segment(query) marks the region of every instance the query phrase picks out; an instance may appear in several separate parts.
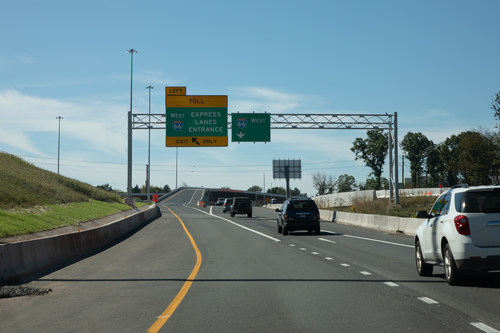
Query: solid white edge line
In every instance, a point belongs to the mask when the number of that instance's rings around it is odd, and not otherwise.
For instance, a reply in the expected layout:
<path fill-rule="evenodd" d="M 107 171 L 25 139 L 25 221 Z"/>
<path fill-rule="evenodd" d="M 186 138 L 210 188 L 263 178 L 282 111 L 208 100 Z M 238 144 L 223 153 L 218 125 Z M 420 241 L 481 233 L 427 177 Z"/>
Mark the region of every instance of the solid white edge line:
<path fill-rule="evenodd" d="M 473 326 L 486 333 L 500 333 L 500 331 L 493 328 L 483 323 L 479 322 L 472 322 L 474 323 L 469 323 Z"/>
<path fill-rule="evenodd" d="M 213 214 L 211 210 L 210 209 L 210 213 L 208 213 L 204 211 L 193 207 L 188 207 L 208 215 L 211 216 L 215 217 L 230 223 L 241 228 L 259 235 L 272 240 L 276 242 L 280 242 L 281 240 L 278 239 L 252 229 L 241 225 L 230 220 Z"/>
<path fill-rule="evenodd" d="M 333 232 L 325 230 L 321 230 L 324 232 L 336 235 L 341 236 L 359 239 L 371 241 L 376 242 L 393 245 L 411 248 L 415 248 L 414 247 L 413 245 L 409 245 L 398 243 L 380 240 L 362 237 L 358 236 L 354 236 L 345 234 L 340 234 Z"/>

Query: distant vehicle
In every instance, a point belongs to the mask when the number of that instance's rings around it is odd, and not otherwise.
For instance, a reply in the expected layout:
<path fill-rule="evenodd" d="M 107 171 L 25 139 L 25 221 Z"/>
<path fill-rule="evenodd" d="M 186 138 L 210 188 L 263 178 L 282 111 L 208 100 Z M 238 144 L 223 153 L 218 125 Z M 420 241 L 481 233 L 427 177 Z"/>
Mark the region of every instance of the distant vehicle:
<path fill-rule="evenodd" d="M 224 204 L 225 198 L 218 198 L 218 199 L 215 204 L 215 206 L 222 206 Z"/>
<path fill-rule="evenodd" d="M 277 199 L 276 198 L 272 198 L 271 201 L 272 204 L 276 204 L 277 203 Z"/>
<path fill-rule="evenodd" d="M 437 199 L 429 213 L 422 211 L 417 212 L 417 217 L 426 219 L 416 230 L 415 241 L 415 258 L 417 271 L 420 276 L 431 276 L 433 271 L 433 265 L 440 264 L 444 265 L 445 277 L 450 285 L 460 284 L 468 274 L 475 272 L 484 272 L 500 269 L 500 186 L 485 186 L 469 187 L 465 185 L 459 185 L 452 188 L 444 193 Z"/>
<path fill-rule="evenodd" d="M 284 201 L 281 208 L 276 209 L 277 215 L 277 219 L 278 233 L 283 233 L 283 235 L 287 235 L 291 231 L 302 230 L 306 230 L 310 233 L 320 234 L 320 215 L 319 210 L 315 202 L 311 199 L 292 199 Z"/>
<path fill-rule="evenodd" d="M 245 214 L 249 217 L 252 217 L 252 204 L 250 199 L 245 197 L 236 197 L 233 199 L 233 203 L 230 210 L 230 216 L 233 217 L 237 214 Z"/>
<path fill-rule="evenodd" d="M 225 213 L 231 210 L 232 202 L 233 204 L 233 199 L 231 198 L 226 198 L 223 205 L 223 213 Z"/>

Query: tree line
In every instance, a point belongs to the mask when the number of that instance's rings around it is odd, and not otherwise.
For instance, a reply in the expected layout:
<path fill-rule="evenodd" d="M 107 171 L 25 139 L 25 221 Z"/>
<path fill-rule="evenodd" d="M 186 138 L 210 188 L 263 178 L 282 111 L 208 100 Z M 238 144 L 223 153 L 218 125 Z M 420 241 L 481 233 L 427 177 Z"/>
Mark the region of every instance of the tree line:
<path fill-rule="evenodd" d="M 461 183 L 466 183 L 470 185 L 500 184 L 500 132 L 491 132 L 483 130 L 468 130 L 449 137 L 440 143 L 435 143 L 420 132 L 407 132 L 400 144 L 405 157 L 410 163 L 411 186 L 415 188 L 422 187 L 446 187 Z M 332 193 L 366 189 L 386 189 L 388 185 L 388 180 L 382 177 L 383 169 L 388 151 L 388 134 L 378 130 L 368 130 L 365 138 L 356 138 L 351 149 L 355 156 L 355 160 L 363 160 L 366 166 L 372 170 L 365 184 L 356 184 L 353 176 L 343 175 L 336 180 L 331 176 L 320 173 L 313 173 L 313 184 L 319 195 Z M 492 102 L 491 108 L 498 123 L 500 124 L 500 90 Z"/>
<path fill-rule="evenodd" d="M 151 185 L 150 188 L 150 193 L 167 193 L 171 192 L 169 185 L 165 185 L 162 187 Z M 136 194 L 143 193 L 147 193 L 146 185 L 142 185 L 142 187 L 139 187 L 139 185 L 135 185 L 131 190 L 132 193 Z M 109 192 L 113 192 L 118 193 L 122 192 L 122 191 L 115 189 L 113 189 L 111 185 L 107 184 L 103 184 L 105 185 L 97 185 L 96 187 Z"/>

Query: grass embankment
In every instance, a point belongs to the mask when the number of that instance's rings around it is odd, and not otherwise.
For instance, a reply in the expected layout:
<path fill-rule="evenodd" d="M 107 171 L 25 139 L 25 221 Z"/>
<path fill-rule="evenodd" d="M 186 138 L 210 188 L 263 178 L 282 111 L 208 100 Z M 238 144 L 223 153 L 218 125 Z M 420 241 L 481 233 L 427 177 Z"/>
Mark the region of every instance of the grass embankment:
<path fill-rule="evenodd" d="M 343 207 L 331 208 L 334 210 L 357 213 L 394 216 L 401 217 L 416 217 L 416 212 L 420 210 L 429 211 L 431 207 L 437 198 L 433 196 L 426 196 L 404 197 L 399 197 L 399 205 L 389 204 L 389 199 L 378 199 L 373 201 L 355 200 L 355 205 L 348 207 Z"/>
<path fill-rule="evenodd" d="M 73 179 L 58 175 L 52 172 L 38 168 L 15 156 L 0 152 L 0 237 L 12 236 L 42 231 L 64 226 L 73 225 L 86 221 L 114 214 L 131 208 L 123 203 L 121 197 L 115 193 L 105 191 Z"/>

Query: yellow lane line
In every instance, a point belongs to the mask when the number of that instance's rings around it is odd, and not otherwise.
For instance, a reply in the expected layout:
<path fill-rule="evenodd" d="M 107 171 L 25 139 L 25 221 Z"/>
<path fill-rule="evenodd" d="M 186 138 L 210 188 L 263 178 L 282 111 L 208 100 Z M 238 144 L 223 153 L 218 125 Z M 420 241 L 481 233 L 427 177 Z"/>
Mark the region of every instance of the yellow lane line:
<path fill-rule="evenodd" d="M 193 238 L 187 229 L 185 225 L 181 219 L 171 209 L 167 207 L 174 216 L 178 219 L 191 242 L 196 254 L 196 262 L 195 266 L 183 286 L 174 299 L 168 306 L 163 313 L 162 313 L 148 330 L 149 333 L 158 332 L 162 328 L 180 304 L 190 288 L 192 283 L 196 276 L 200 268 L 202 261 L 201 254 Z"/>

